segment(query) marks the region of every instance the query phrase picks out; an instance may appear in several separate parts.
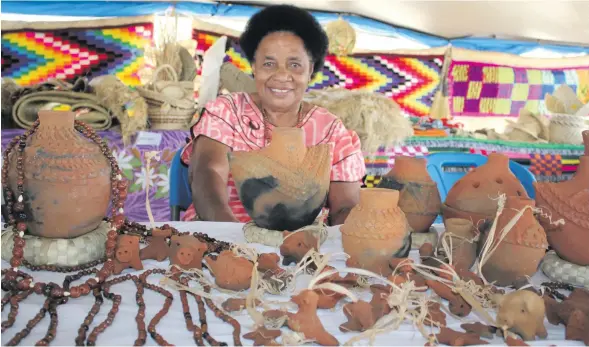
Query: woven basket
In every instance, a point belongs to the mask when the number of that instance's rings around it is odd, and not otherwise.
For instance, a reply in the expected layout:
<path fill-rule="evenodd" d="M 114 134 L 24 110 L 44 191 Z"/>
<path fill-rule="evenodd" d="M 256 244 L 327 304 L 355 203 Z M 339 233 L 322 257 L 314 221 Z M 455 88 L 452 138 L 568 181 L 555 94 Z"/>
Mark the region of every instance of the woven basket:
<path fill-rule="evenodd" d="M 585 130 L 589 130 L 589 119 L 580 116 L 564 114 L 556 114 L 551 117 L 549 129 L 550 137 L 550 142 L 555 143 L 582 145 L 583 141 L 582 132 Z"/>
<path fill-rule="evenodd" d="M 137 90 L 146 101 L 148 106 L 148 117 L 152 129 L 169 130 L 183 130 L 187 129 L 196 111 L 196 106 L 193 95 L 194 91 L 194 86 L 193 82 L 185 81 L 179 81 L 176 73 L 171 65 L 165 64 L 158 67 L 155 71 L 149 83 L 143 87 L 137 87 Z M 167 70 L 172 77 L 172 81 L 158 80 L 160 73 Z"/>

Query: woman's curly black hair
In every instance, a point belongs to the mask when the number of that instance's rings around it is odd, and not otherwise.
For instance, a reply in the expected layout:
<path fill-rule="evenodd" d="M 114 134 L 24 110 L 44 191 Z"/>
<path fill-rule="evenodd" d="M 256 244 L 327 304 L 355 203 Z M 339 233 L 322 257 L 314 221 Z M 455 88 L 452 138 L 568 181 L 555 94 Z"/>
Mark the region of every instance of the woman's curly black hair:
<path fill-rule="evenodd" d="M 251 17 L 245 29 L 240 38 L 239 43 L 250 63 L 254 61 L 255 53 L 262 39 L 267 35 L 274 32 L 290 32 L 301 38 L 307 51 L 313 61 L 313 75 L 322 70 L 328 48 L 328 38 L 325 32 L 317 20 L 306 10 L 290 5 L 273 5 L 265 8 Z"/>

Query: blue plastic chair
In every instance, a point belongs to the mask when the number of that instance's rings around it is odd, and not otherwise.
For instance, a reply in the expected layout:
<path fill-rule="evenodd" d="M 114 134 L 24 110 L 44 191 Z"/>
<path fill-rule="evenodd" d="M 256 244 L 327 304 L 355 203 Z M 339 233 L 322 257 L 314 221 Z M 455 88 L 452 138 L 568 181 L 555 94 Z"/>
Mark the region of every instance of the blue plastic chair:
<path fill-rule="evenodd" d="M 487 157 L 483 155 L 457 152 L 445 152 L 443 153 L 434 153 L 427 156 L 427 170 L 433 180 L 437 183 L 442 201 L 445 201 L 448 192 L 455 183 L 468 172 L 465 170 L 458 170 L 448 171 L 444 168 L 464 168 L 479 167 L 487 162 Z M 529 196 L 533 199 L 535 198 L 535 192 L 533 184 L 536 180 L 534 175 L 524 166 L 511 160 L 509 165 L 511 172 L 519 179 Z"/>
<path fill-rule="evenodd" d="M 176 152 L 171 164 L 169 183 L 170 184 L 169 193 L 169 204 L 171 212 L 171 221 L 179 221 L 180 217 L 180 212 L 186 210 L 192 202 L 191 190 L 189 180 L 189 176 L 188 167 L 182 162 L 181 158 L 182 148 Z"/>

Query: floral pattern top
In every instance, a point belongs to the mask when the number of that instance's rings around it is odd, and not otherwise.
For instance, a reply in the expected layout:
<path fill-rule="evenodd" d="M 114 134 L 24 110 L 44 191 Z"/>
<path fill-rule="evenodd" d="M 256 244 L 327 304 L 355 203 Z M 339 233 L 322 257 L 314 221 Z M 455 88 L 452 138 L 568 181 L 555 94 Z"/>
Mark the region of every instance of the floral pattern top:
<path fill-rule="evenodd" d="M 184 148 L 182 156 L 183 162 L 188 165 L 192 152 L 192 141 L 202 135 L 227 145 L 233 151 L 250 151 L 260 149 L 265 146 L 263 115 L 248 93 L 234 93 L 221 96 L 207 104 L 201 117 L 191 130 L 192 140 Z M 332 168 L 330 178 L 332 182 L 360 182 L 365 174 L 365 166 L 359 138 L 355 132 L 346 129 L 340 119 L 325 109 L 315 106 L 304 115 L 301 126 L 305 133 L 306 145 L 311 146 L 327 143 L 331 145 Z M 247 222 L 251 220 L 240 201 L 234 182 L 230 175 L 228 182 L 229 205 L 235 216 L 240 222 Z M 197 212 L 192 204 L 184 215 L 183 220 L 188 221 L 197 219 Z"/>

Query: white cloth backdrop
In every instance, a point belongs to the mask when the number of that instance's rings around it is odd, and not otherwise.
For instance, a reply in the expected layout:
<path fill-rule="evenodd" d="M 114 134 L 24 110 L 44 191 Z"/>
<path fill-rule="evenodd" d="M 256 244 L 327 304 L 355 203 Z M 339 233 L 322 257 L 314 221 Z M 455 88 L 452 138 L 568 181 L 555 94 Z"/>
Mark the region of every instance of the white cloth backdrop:
<path fill-rule="evenodd" d="M 121 306 L 112 326 L 98 336 L 97 345 L 132 345 L 137 336 L 135 318 L 137 310 L 135 299 L 136 288 L 132 282 L 128 282 L 111 287 L 111 292 L 122 295 Z M 91 295 L 83 298 L 72 299 L 68 304 L 58 307 L 59 322 L 57 335 L 52 346 L 73 345 L 79 328 L 95 299 Z M 155 328 L 169 343 L 177 345 L 194 345 L 192 335 L 186 328 L 179 296 L 172 289 L 166 288 L 174 294 L 174 300 L 169 312 Z M 199 222 L 179 223 L 169 223 L 181 231 L 204 232 L 218 239 L 238 243 L 245 243 L 241 228 L 243 224 Z M 377 336 L 373 345 L 408 345 L 423 346 L 426 341 L 410 324 L 403 324 L 400 329 L 391 333 Z M 2 340 L 7 341 L 20 331 L 31 318 L 36 315 L 44 301 L 40 295 L 32 295 L 21 304 L 15 326 L 2 333 Z M 342 308 L 341 301 L 334 310 L 318 310 L 323 326 L 343 344 L 357 333 L 341 333 L 337 327 L 346 321 Z M 232 327 L 214 316 L 213 312 L 207 308 L 207 316 L 210 334 L 216 339 L 232 345 Z M 580 342 L 564 341 L 564 326 L 554 326 L 544 321 L 549 334 L 548 339 L 528 342 L 532 346 L 569 345 L 583 346 Z M 147 305 L 145 322 L 147 326 L 153 316 L 161 309 L 164 299 L 162 295 L 146 290 L 144 296 Z M 338 227 L 331 227 L 329 231 L 329 238 L 321 248 L 321 253 L 342 253 L 341 238 Z M 46 332 L 49 321 L 48 315 L 32 331 L 29 336 L 22 341 L 21 345 L 32 345 L 42 338 Z M 52 281 L 61 284 L 65 275 L 46 272 L 36 272 L 34 278 L 46 282 Z M 245 311 L 232 316 L 242 324 L 242 335 L 251 331 L 251 320 Z M 111 305 L 110 300 L 105 300 L 89 331 L 105 319 Z M 195 300 L 189 296 L 189 300 L 193 321 L 198 325 L 198 310 Z M 160 263 L 150 260 L 144 262 L 144 269 L 157 267 L 164 268 L 168 266 L 168 260 Z M 461 331 L 461 322 L 447 316 L 448 327 Z M 310 277 L 302 276 L 297 283 L 297 290 L 307 285 Z M 536 285 L 548 279 L 539 272 L 532 278 Z M 260 252 L 280 252 L 275 248 L 255 245 Z M 337 268 L 342 268 L 344 264 L 342 256 L 330 263 Z M 162 276 L 153 274 L 148 281 L 157 284 Z M 477 319 L 471 314 L 463 322 L 473 322 Z M 501 339 L 495 338 L 491 344 L 504 345 Z M 9 309 L 7 306 L 2 314 L 3 322 L 7 317 Z M 156 345 L 155 341 L 148 336 L 146 345 Z M 243 345 L 251 345 L 253 341 L 242 339 Z M 412 258 L 418 257 L 417 251 L 412 251 Z M 367 294 L 361 298 L 369 300 L 371 294 Z M 274 298 L 287 301 L 288 296 Z M 360 345 L 368 345 L 369 341 L 360 341 Z M 9 266 L 7 262 L 2 261 L 2 268 Z M 223 302 L 223 297 L 218 297 L 218 303 Z M 437 226 L 439 232 L 444 226 Z M 124 273 L 132 271 L 127 269 Z"/>

